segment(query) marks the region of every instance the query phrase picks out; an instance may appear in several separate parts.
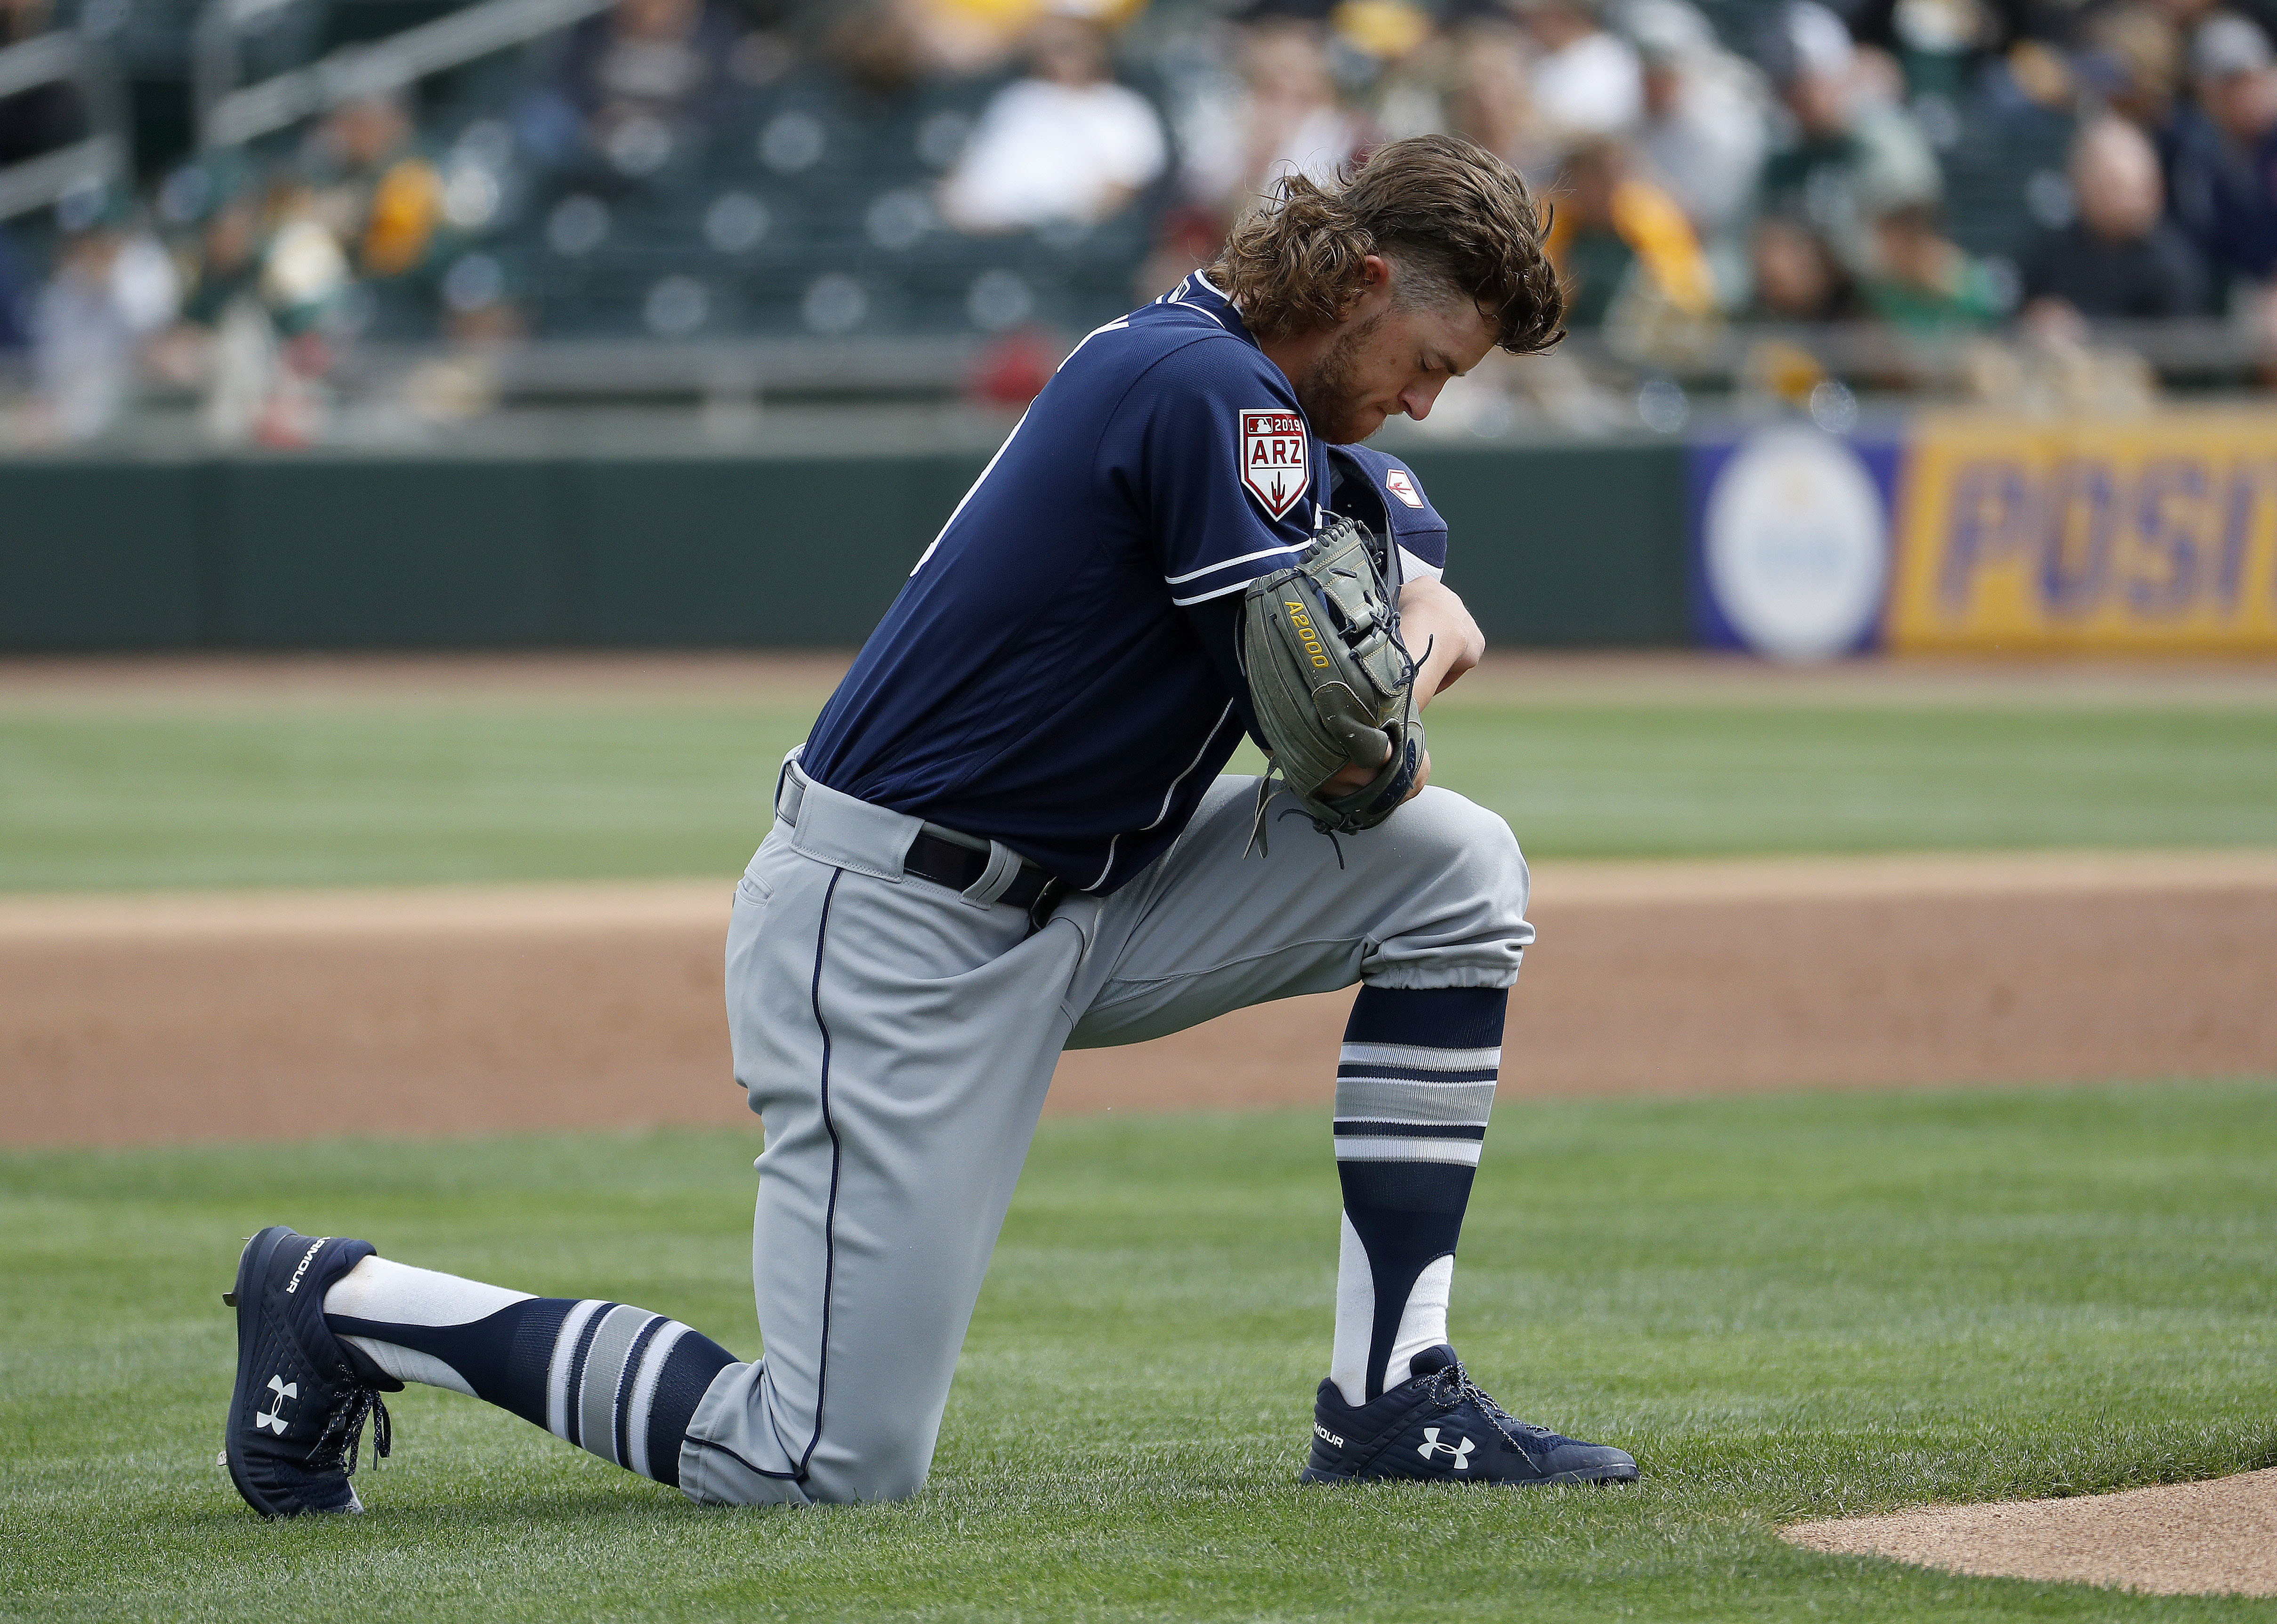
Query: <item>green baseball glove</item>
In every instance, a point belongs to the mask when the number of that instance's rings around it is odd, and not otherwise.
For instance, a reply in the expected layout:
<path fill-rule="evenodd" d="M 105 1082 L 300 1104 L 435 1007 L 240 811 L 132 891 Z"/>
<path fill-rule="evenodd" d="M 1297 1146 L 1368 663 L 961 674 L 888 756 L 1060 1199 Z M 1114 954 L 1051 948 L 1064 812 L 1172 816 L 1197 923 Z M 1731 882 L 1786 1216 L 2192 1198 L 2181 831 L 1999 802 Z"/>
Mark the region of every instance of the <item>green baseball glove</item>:
<path fill-rule="evenodd" d="M 1344 518 L 1317 535 L 1299 565 L 1260 578 L 1247 588 L 1243 604 L 1241 653 L 1259 725 L 1276 772 L 1319 829 L 1338 834 L 1358 831 L 1382 823 L 1402 803 L 1421 767 L 1425 740 L 1413 692 L 1416 666 L 1398 636 L 1397 611 L 1371 550 L 1367 528 Z M 1353 763 L 1374 772 L 1367 785 L 1332 797 L 1323 793 L 1329 778 Z M 1269 792 L 1260 785 L 1260 815 Z"/>

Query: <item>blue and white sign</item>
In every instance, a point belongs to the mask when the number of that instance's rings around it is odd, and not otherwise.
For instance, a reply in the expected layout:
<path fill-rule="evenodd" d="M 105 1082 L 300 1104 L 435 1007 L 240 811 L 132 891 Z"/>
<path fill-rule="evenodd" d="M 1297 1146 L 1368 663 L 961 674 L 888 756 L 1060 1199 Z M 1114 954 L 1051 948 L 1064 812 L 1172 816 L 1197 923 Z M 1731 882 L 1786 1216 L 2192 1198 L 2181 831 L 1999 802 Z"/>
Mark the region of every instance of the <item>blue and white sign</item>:
<path fill-rule="evenodd" d="M 1695 608 L 1704 641 L 1795 662 L 1836 657 L 1870 647 L 1878 633 L 1890 572 L 1889 487 L 1896 448 L 1861 447 L 1801 425 L 1781 425 L 1733 444 L 1701 445 L 1694 450 Z"/>

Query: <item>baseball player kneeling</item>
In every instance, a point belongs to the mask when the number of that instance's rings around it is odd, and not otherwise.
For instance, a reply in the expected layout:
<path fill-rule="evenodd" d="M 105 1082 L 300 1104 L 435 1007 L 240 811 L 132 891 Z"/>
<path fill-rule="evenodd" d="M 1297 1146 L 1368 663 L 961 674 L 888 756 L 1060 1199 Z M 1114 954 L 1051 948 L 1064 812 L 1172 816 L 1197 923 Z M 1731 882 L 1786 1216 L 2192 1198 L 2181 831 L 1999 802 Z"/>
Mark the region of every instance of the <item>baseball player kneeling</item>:
<path fill-rule="evenodd" d="M 381 1260 L 368 1242 L 267 1229 L 246 1248 L 234 1287 L 240 1349 L 225 1456 L 243 1498 L 265 1514 L 358 1508 L 350 1475 L 368 1415 L 385 1452 L 384 1393 L 411 1380 L 466 1392 L 703 1502 L 837 1502 L 909 1497 L 925 1484 L 960 1346 L 1060 1051 L 1153 1038 L 1253 1003 L 1359 984 L 1337 1068 L 1334 1137 L 1344 1203 L 1332 1355 L 1317 1398 L 1306 1481 L 1430 1478 L 1500 1486 L 1634 1478 L 1633 1459 L 1512 1418 L 1471 1381 L 1447 1341 L 1446 1314 L 1458 1237 L 1490 1112 L 1507 996 L 1528 943 L 1527 868 L 1503 820 L 1428 781 L 1421 710 L 1481 656 L 1481 634 L 1442 576 L 1446 533 L 1409 468 L 1356 446 L 1393 414 L 1425 416 L 1443 385 L 1498 347 L 1527 354 L 1557 341 L 1563 303 L 1520 177 L 1476 146 L 1436 136 L 1388 144 L 1332 191 L 1297 178 L 1236 233 L 1219 263 L 1078 345 L 947 523 L 780 778 L 773 824 L 737 889 L 726 951 L 735 1069 L 764 1124 L 753 1268 L 765 1359 L 748 1363 L 682 1324 L 613 1301 L 544 1299 Z M 1245 730 L 1273 759 L 1268 781 L 1217 776 Z"/>

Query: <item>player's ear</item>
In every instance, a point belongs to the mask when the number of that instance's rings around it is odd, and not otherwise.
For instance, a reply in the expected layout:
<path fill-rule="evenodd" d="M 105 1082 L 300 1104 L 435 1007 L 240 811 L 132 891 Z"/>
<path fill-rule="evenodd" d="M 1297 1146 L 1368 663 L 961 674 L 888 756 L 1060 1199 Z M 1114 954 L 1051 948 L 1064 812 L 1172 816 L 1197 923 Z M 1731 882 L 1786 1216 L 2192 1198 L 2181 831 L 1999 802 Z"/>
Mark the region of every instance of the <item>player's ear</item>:
<path fill-rule="evenodd" d="M 1390 285 L 1393 274 L 1390 262 L 1382 254 L 1369 254 L 1359 261 L 1358 283 L 1345 297 L 1338 308 L 1336 320 L 1338 324 L 1351 321 L 1357 314 L 1363 301 L 1370 295 Z"/>

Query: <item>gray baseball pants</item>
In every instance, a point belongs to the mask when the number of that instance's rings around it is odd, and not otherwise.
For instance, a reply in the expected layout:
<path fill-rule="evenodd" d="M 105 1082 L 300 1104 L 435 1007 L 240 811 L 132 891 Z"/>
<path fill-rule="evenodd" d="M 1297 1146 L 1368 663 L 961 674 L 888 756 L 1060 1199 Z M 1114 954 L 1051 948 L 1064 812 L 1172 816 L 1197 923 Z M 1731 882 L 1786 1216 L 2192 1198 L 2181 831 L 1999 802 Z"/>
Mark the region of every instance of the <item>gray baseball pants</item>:
<path fill-rule="evenodd" d="M 1268 854 L 1245 855 L 1256 780 L 1221 778 L 1170 851 L 1111 897 L 1069 896 L 1038 931 L 1024 911 L 993 900 L 1016 876 L 1018 858 L 999 845 L 983 877 L 963 893 L 903 872 L 902 860 L 921 822 L 807 782 L 792 763 L 776 821 L 738 886 L 727 944 L 727 998 L 736 1074 L 764 1122 L 752 1265 L 764 1359 L 723 1369 L 697 1409 L 680 1461 L 681 1485 L 697 1501 L 822 1503 L 906 1498 L 924 1486 L 963 1339 L 1061 1050 L 1144 1041 L 1253 1004 L 1354 984 L 1422 988 L 1512 985 L 1528 942 L 1527 867 L 1504 821 L 1451 792 L 1431 787 L 1374 831 L 1330 840 L 1276 801 Z"/>

